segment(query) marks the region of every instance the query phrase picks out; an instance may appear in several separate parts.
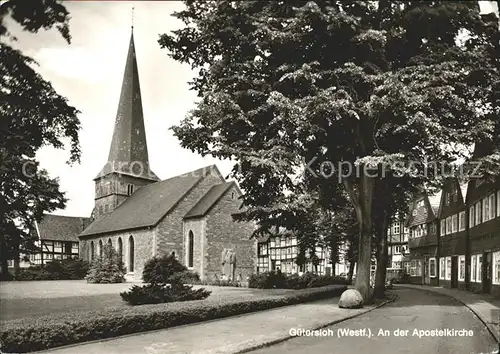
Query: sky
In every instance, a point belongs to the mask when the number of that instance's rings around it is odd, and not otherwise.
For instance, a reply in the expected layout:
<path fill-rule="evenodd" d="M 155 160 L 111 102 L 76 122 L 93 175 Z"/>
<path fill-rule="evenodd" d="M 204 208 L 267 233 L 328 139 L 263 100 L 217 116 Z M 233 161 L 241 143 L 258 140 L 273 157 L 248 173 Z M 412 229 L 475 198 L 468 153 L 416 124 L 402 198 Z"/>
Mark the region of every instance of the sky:
<path fill-rule="evenodd" d="M 232 167 L 232 161 L 220 161 L 210 157 L 202 157 L 182 147 L 169 128 L 178 124 L 195 105 L 197 98 L 195 92 L 191 91 L 188 83 L 195 75 L 188 65 L 181 64 L 168 57 L 167 49 L 161 49 L 157 41 L 160 35 L 182 27 L 183 23 L 171 16 L 173 12 L 182 10 L 184 6 L 181 1 L 65 1 L 64 4 L 70 13 L 70 31 L 73 42 L 68 46 L 57 30 L 41 31 L 36 34 L 24 33 L 17 25 L 9 23 L 9 29 L 19 40 L 14 46 L 37 61 L 39 65 L 37 71 L 50 82 L 58 93 L 68 98 L 69 103 L 81 111 L 80 118 L 82 126 L 80 137 L 82 154 L 81 163 L 69 167 L 66 163 L 70 153 L 66 150 L 56 150 L 52 148 L 42 148 L 37 155 L 42 167 L 48 170 L 50 176 L 59 178 L 61 189 L 69 200 L 65 209 L 56 211 L 58 215 L 79 216 L 90 216 L 94 203 L 94 184 L 93 179 L 106 163 L 112 136 L 131 28 L 132 8 L 134 8 L 134 36 L 141 88 L 146 134 L 151 168 L 160 178 L 164 179 L 215 163 L 224 176 L 228 175 Z M 496 4 L 486 1 L 479 1 L 483 11 L 488 12 L 496 8 Z"/>
<path fill-rule="evenodd" d="M 9 30 L 19 39 L 15 46 L 39 63 L 37 70 L 46 80 L 50 81 L 57 92 L 68 98 L 69 103 L 81 111 L 80 118 L 82 126 L 80 137 L 82 154 L 81 163 L 69 167 L 66 163 L 69 157 L 69 151 L 42 148 L 37 155 L 42 167 L 46 169 L 52 177 L 59 177 L 61 189 L 69 200 L 65 209 L 54 211 L 58 215 L 79 216 L 89 216 L 94 205 L 94 178 L 107 161 L 117 109 L 131 30 L 131 10 L 134 6 L 134 36 L 141 88 L 145 126 L 151 169 L 163 180 L 216 162 L 223 176 L 229 175 L 233 163 L 208 157 L 204 158 L 182 147 L 168 128 L 179 123 L 194 105 L 197 98 L 195 92 L 189 90 L 188 82 L 195 76 L 189 66 L 181 64 L 169 58 L 167 50 L 161 48 L 157 42 L 160 34 L 167 33 L 181 27 L 182 23 L 171 16 L 171 12 L 183 10 L 183 3 L 176 1 L 155 2 L 133 1 L 72 1 L 64 3 L 71 15 L 70 26 L 72 42 L 69 46 L 56 30 L 42 31 L 35 35 L 16 30 L 9 22 Z"/>

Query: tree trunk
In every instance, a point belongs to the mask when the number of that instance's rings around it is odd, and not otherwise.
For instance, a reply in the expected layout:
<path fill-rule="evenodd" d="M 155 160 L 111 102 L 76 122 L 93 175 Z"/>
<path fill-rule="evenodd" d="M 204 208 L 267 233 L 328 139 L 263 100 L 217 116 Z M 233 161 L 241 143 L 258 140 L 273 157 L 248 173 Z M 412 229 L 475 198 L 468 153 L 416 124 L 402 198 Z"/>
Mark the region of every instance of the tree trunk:
<path fill-rule="evenodd" d="M 377 231 L 377 267 L 375 281 L 374 293 L 374 297 L 379 298 L 385 297 L 386 272 L 387 272 L 388 249 L 387 236 L 388 218 L 385 212 L 383 219 Z"/>
<path fill-rule="evenodd" d="M 373 230 L 372 225 L 372 205 L 374 180 L 366 175 L 360 177 L 359 196 L 357 206 L 355 205 L 356 210 L 360 227 L 358 254 L 358 264 L 355 284 L 355 288 L 359 291 L 363 298 L 365 303 L 369 303 L 371 299 L 370 277 L 372 246 L 372 234 Z"/>
<path fill-rule="evenodd" d="M 7 247 L 4 233 L 0 230 L 0 253 L 1 279 L 7 280 L 9 275 L 8 268 L 8 264 Z"/>
<path fill-rule="evenodd" d="M 20 272 L 20 250 L 19 252 L 20 247 L 19 240 L 17 240 L 17 241 L 14 245 L 13 255 L 14 271 L 14 276 L 18 276 Z"/>
<path fill-rule="evenodd" d="M 371 257 L 371 240 L 372 232 L 371 227 L 368 227 L 369 220 L 364 219 L 363 220 L 360 232 L 360 242 L 358 254 L 358 263 L 355 282 L 355 287 L 360 293 L 363 297 L 365 303 L 368 303 L 371 299 L 370 279 Z"/>
<path fill-rule="evenodd" d="M 330 275 L 335 276 L 336 274 L 336 266 L 338 259 L 338 254 L 339 252 L 338 247 L 337 236 L 338 235 L 334 234 L 330 237 L 332 237 L 332 239 L 330 243 L 330 262 L 332 266 L 332 274 Z"/>
<path fill-rule="evenodd" d="M 356 262 L 354 259 L 350 261 L 349 265 L 349 269 L 347 277 L 348 284 L 352 284 L 352 280 L 354 272 L 355 264 L 356 266 Z"/>

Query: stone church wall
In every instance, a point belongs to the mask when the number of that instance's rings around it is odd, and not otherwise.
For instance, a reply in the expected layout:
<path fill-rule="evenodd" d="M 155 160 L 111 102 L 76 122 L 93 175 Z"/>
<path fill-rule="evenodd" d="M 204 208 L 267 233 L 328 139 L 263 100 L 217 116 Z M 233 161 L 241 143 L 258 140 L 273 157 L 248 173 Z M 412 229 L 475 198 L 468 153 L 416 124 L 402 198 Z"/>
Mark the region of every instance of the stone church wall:
<path fill-rule="evenodd" d="M 206 223 L 206 218 L 194 218 L 185 221 L 184 226 L 184 232 L 183 249 L 185 249 L 185 256 L 182 260 L 182 263 L 188 266 L 189 234 L 190 230 L 193 234 L 194 243 L 193 252 L 193 267 L 190 269 L 198 273 L 203 280 L 204 278 L 205 268 L 203 263 L 204 259 L 203 259 L 202 255 L 204 251 L 207 247 L 207 241 L 205 233 Z"/>
<path fill-rule="evenodd" d="M 221 278 L 222 272 L 222 254 L 225 249 L 233 249 L 236 256 L 236 281 L 240 274 L 243 281 L 256 270 L 256 265 L 257 244 L 255 239 L 249 239 L 254 229 L 254 224 L 247 222 L 237 222 L 233 220 L 231 215 L 240 211 L 241 200 L 237 199 L 240 195 L 237 189 L 234 187 L 228 191 L 206 216 L 206 250 L 204 260 L 206 278 L 213 279 L 216 277 Z"/>
<path fill-rule="evenodd" d="M 128 273 L 130 273 L 130 254 L 129 237 L 132 236 L 134 241 L 134 270 L 133 274 L 128 274 L 127 278 L 138 280 L 142 280 L 142 271 L 146 261 L 153 257 L 153 251 L 154 229 L 141 229 L 137 230 L 130 230 L 126 232 L 110 234 L 80 239 L 80 253 L 85 260 L 90 260 L 90 245 L 93 240 L 94 246 L 94 254 L 97 258 L 99 241 L 104 245 L 110 240 L 114 248 L 118 251 L 118 239 L 121 238 L 123 250 L 122 252 L 123 261 Z"/>
<path fill-rule="evenodd" d="M 178 256 L 178 258 L 184 265 L 186 258 L 186 250 L 184 246 L 183 218 L 186 214 L 201 198 L 214 185 L 224 182 L 221 178 L 213 173 L 208 173 L 208 175 L 199 182 L 179 203 L 172 212 L 167 215 L 157 226 L 157 238 L 156 249 L 157 255 L 161 256 L 165 254 L 169 254 L 174 250 Z"/>

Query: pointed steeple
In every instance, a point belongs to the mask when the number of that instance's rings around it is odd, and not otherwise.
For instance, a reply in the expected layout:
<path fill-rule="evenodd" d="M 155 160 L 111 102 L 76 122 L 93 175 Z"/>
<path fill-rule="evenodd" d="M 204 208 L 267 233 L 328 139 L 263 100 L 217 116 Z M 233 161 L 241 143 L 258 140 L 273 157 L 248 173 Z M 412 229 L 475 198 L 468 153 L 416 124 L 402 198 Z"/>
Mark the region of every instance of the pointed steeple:
<path fill-rule="evenodd" d="M 112 140 L 109 152 L 108 161 L 96 178 L 96 179 L 114 172 L 121 174 L 131 175 L 136 177 L 155 181 L 160 180 L 150 169 L 144 122 L 139 77 L 135 49 L 132 24 L 132 29 L 120 96 Z"/>

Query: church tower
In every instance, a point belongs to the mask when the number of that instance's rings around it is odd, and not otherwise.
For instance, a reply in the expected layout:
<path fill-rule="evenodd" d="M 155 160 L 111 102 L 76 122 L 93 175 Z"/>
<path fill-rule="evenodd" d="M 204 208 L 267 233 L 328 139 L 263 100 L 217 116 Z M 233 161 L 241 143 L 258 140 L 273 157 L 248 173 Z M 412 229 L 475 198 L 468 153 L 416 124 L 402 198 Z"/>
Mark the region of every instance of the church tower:
<path fill-rule="evenodd" d="M 98 175 L 94 178 L 95 184 L 95 205 L 92 216 L 97 219 L 110 213 L 139 188 L 145 185 L 159 181 L 158 177 L 150 170 L 144 122 L 139 79 L 132 27 L 121 91 L 110 149 L 107 162 Z"/>

